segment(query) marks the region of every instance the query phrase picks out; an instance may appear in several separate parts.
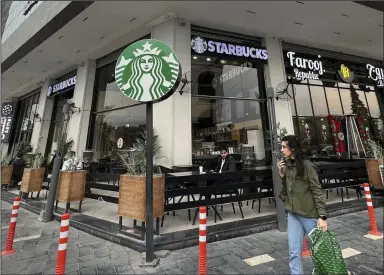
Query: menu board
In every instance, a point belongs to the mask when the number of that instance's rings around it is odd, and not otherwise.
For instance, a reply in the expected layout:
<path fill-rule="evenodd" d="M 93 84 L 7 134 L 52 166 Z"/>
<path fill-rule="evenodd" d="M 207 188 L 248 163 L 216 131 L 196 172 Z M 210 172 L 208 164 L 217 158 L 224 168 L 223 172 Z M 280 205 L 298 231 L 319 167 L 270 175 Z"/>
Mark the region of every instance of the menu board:
<path fill-rule="evenodd" d="M 4 143 L 8 143 L 9 141 L 9 137 L 11 132 L 14 119 L 14 114 L 15 116 L 17 103 L 16 101 L 14 102 L 5 102 L 2 104 L 1 113 L 1 142 Z"/>

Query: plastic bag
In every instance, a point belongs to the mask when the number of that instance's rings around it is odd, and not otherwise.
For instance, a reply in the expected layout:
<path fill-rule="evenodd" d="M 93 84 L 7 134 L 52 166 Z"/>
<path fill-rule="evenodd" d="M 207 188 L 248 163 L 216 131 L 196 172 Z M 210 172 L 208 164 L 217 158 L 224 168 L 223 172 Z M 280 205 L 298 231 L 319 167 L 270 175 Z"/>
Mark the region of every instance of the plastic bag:
<path fill-rule="evenodd" d="M 312 242 L 312 246 L 311 250 L 314 267 L 313 274 L 316 275 L 348 275 L 349 273 L 346 265 L 339 245 L 337 241 L 334 233 L 329 230 L 324 232 L 318 229 L 314 229 L 308 235 Z"/>

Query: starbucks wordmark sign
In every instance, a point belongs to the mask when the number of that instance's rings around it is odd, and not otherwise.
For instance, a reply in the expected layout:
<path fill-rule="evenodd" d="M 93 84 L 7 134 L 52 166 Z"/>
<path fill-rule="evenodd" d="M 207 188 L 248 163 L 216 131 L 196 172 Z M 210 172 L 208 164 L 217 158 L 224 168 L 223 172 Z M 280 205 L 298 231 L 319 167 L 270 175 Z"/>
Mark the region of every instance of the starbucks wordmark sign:
<path fill-rule="evenodd" d="M 136 42 L 128 46 L 122 53 L 117 61 L 115 69 L 115 77 L 117 85 L 122 92 L 128 97 L 134 100 L 142 102 L 150 102 L 163 100 L 170 96 L 175 90 L 179 84 L 181 75 L 181 69 L 179 61 L 173 50 L 167 45 L 159 40 L 149 39 L 145 39 Z"/>

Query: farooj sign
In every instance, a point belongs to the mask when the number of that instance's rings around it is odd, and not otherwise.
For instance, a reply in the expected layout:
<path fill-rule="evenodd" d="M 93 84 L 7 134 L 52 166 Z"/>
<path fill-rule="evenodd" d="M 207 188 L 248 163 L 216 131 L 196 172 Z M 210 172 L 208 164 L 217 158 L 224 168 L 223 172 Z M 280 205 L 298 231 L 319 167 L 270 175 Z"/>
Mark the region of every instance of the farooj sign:
<path fill-rule="evenodd" d="M 14 117 L 16 110 L 15 110 L 17 103 L 18 102 L 5 102 L 2 104 L 1 115 L 1 142 L 4 143 L 8 143 Z"/>
<path fill-rule="evenodd" d="M 374 81 L 376 81 L 378 87 L 384 87 L 384 69 L 376 67 L 370 64 L 367 64 L 366 67 L 368 71 L 368 77 L 372 79 Z"/>
<path fill-rule="evenodd" d="M 266 49 L 251 47 L 253 46 L 247 46 L 211 40 L 207 40 L 199 36 L 192 38 L 191 43 L 191 47 L 194 52 L 198 54 L 202 54 L 206 52 L 242 57 L 249 57 L 254 59 L 267 60 L 268 58 L 268 54 Z"/>
<path fill-rule="evenodd" d="M 296 56 L 295 52 L 291 51 L 287 53 L 287 56 L 289 60 L 289 65 L 294 68 L 294 76 L 295 78 L 303 80 L 308 79 L 319 79 L 319 76 L 323 75 L 324 71 L 322 61 L 320 60 L 321 56 L 319 54 L 318 56 L 319 60 L 312 59 L 308 59 Z"/>
<path fill-rule="evenodd" d="M 71 87 L 75 86 L 76 82 L 76 76 L 74 76 L 70 78 L 56 84 L 52 85 L 48 87 L 48 91 L 47 96 L 51 96 L 64 90 Z"/>

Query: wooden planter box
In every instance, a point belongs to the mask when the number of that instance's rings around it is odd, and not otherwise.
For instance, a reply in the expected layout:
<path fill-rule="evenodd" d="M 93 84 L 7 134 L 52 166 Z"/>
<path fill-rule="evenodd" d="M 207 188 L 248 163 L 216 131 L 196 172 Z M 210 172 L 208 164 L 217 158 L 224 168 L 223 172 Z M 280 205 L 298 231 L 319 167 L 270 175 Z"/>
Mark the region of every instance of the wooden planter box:
<path fill-rule="evenodd" d="M 22 182 L 20 189 L 20 192 L 26 193 L 35 192 L 39 192 L 41 191 L 44 178 L 45 168 L 43 167 L 41 168 L 35 169 L 29 168 L 25 168 L 23 173 Z"/>
<path fill-rule="evenodd" d="M 11 182 L 12 174 L 13 170 L 13 166 L 2 166 L 1 169 L 1 185 L 7 185 L 9 186 Z"/>
<path fill-rule="evenodd" d="M 66 212 L 68 212 L 71 202 L 80 201 L 79 212 L 81 212 L 81 206 L 84 199 L 87 170 L 81 170 L 79 171 L 61 171 L 56 201 L 56 209 L 58 202 L 62 202 L 67 204 L 66 208 Z"/>
<path fill-rule="evenodd" d="M 383 188 L 384 186 L 384 184 L 382 180 L 380 172 L 379 165 L 383 165 L 383 160 L 379 159 L 367 159 L 365 160 L 370 183 L 370 184 L 376 187 Z"/>
<path fill-rule="evenodd" d="M 147 179 L 143 176 L 139 176 L 121 175 L 120 178 L 119 197 L 118 208 L 118 215 L 127 217 L 139 221 L 145 222 L 146 216 L 146 185 L 145 180 Z M 154 218 L 158 218 L 164 216 L 164 204 L 165 180 L 164 176 L 161 175 L 153 177 L 153 214 Z"/>

